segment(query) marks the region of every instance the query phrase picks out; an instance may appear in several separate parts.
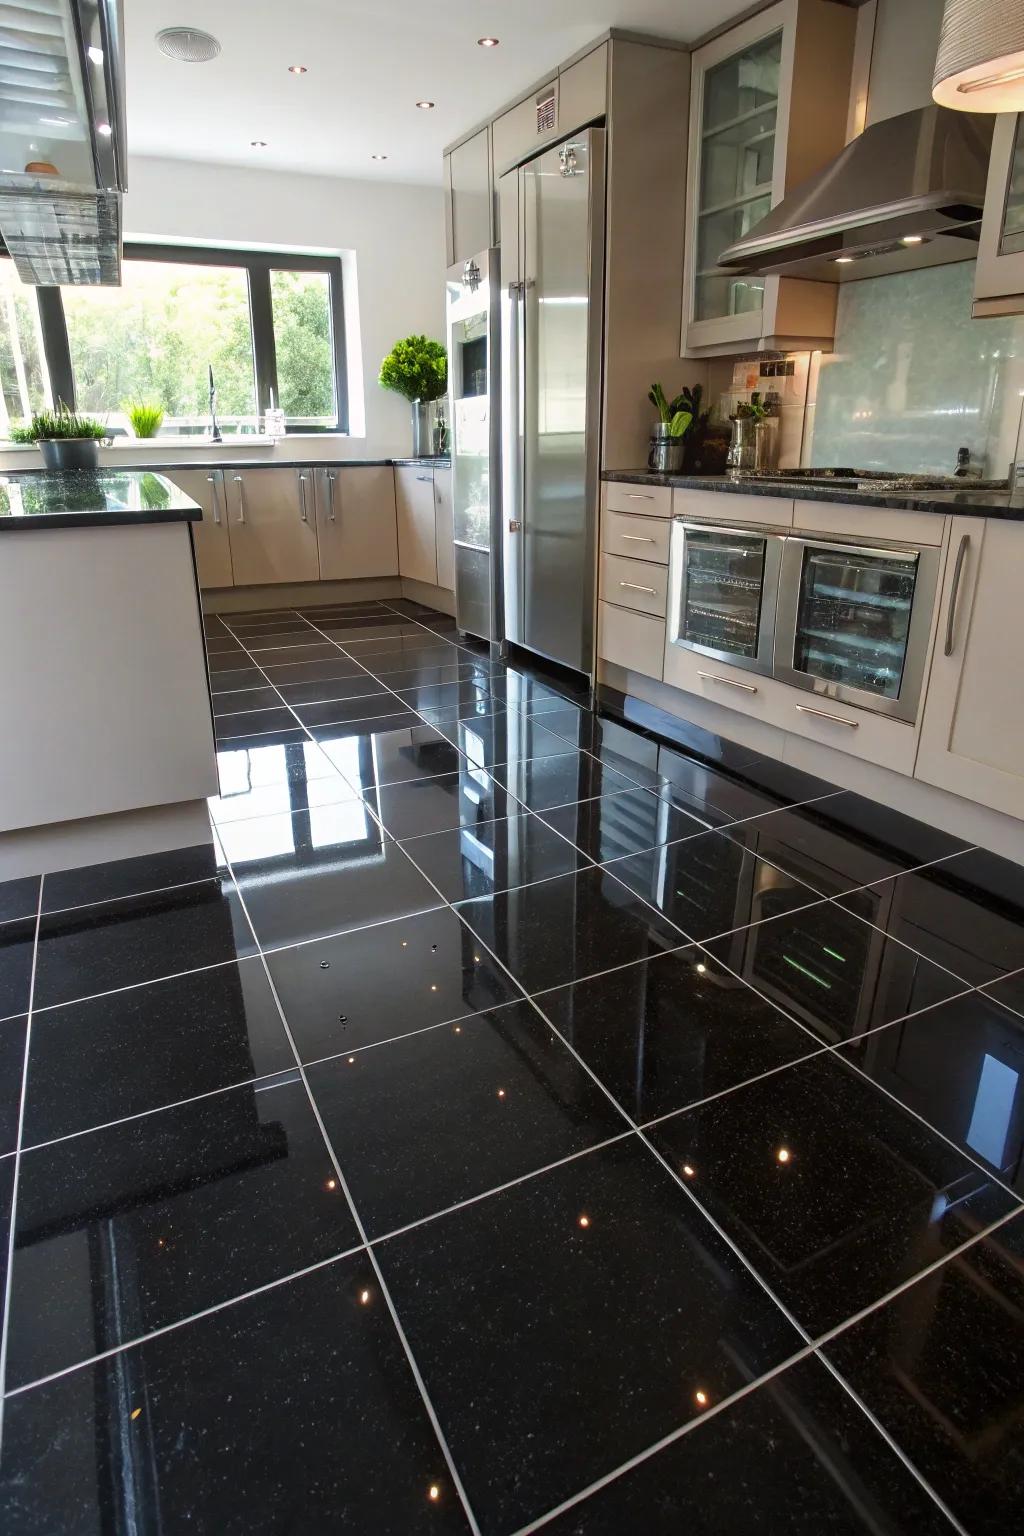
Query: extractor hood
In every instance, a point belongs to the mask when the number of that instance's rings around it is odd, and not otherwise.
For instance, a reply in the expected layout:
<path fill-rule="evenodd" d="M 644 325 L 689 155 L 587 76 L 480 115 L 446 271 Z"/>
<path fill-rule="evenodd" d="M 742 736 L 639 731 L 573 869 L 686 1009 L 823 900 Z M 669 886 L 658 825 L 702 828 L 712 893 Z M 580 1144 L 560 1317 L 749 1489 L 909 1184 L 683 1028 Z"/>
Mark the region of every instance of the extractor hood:
<path fill-rule="evenodd" d="M 719 266 L 746 274 L 784 274 L 837 282 L 959 260 L 975 255 L 984 200 L 994 119 L 929 104 L 871 124 L 822 170 L 794 189 L 763 219 L 721 254 Z"/>
<path fill-rule="evenodd" d="M 0 234 L 22 281 L 29 284 L 116 284 L 120 282 L 124 164 L 123 56 L 120 0 L 0 0 Z"/>

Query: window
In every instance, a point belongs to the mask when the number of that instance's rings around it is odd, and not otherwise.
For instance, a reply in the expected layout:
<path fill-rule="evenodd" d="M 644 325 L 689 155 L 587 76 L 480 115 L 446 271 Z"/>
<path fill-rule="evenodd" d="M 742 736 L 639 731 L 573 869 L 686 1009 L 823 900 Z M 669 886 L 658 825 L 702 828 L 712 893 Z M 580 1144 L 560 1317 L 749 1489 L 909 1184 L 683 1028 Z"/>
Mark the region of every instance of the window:
<path fill-rule="evenodd" d="M 340 260 L 331 258 L 129 244 L 125 247 L 122 285 L 34 289 L 20 285 L 10 261 L 0 261 L 0 431 L 56 398 L 107 420 L 114 431 L 128 431 L 126 407 L 138 399 L 159 403 L 165 411 L 164 432 L 204 434 L 209 422 L 209 367 L 214 369 L 219 424 L 227 431 L 257 432 L 261 415 L 273 401 L 284 409 L 288 430 L 348 430 Z"/>

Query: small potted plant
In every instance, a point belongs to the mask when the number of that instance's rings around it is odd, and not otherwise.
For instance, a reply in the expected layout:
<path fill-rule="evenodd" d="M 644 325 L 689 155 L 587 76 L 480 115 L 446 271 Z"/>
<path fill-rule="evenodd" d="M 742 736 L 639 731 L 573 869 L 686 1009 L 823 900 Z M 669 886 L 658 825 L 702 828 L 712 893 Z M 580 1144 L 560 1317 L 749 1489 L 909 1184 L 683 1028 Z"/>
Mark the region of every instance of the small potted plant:
<path fill-rule="evenodd" d="M 95 470 L 98 466 L 98 444 L 107 434 L 106 425 L 96 419 L 73 412 L 61 400 L 56 410 L 45 410 L 34 413 L 29 428 L 32 439 L 38 443 L 46 469 L 59 471 L 80 470 Z"/>
<path fill-rule="evenodd" d="M 691 411 L 687 407 L 686 395 L 680 394 L 669 402 L 660 383 L 655 383 L 650 389 L 648 398 L 658 411 L 660 419 L 652 434 L 648 464 L 649 469 L 662 472 L 678 472 L 682 468 L 684 453 L 684 439 L 693 419 Z"/>
<path fill-rule="evenodd" d="M 157 436 L 164 419 L 164 409 L 155 403 L 135 402 L 127 402 L 124 408 L 131 424 L 135 437 L 141 439 L 148 439 Z"/>
<path fill-rule="evenodd" d="M 429 403 L 444 396 L 447 390 L 447 353 L 443 345 L 422 335 L 412 335 L 395 343 L 381 365 L 379 381 L 382 387 L 402 395 L 412 405 L 413 442 L 412 457 L 431 457 L 432 453 L 429 413 Z"/>

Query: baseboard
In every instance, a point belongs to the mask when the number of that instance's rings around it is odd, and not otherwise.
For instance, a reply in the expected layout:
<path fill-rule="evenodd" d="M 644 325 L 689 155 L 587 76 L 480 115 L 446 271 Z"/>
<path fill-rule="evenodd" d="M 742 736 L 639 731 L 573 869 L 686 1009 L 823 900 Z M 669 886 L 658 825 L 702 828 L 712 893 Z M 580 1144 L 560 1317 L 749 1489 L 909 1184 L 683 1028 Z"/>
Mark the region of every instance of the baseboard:
<path fill-rule="evenodd" d="M 209 589 L 202 592 L 203 611 L 210 613 L 238 612 L 262 609 L 272 610 L 289 607 L 316 607 L 363 600 L 384 600 L 404 596 L 402 579 L 396 576 L 343 581 L 318 581 L 313 583 L 277 584 L 239 588 Z"/>
<path fill-rule="evenodd" d="M 7 832 L 0 839 L 0 880 L 11 879 L 213 842 L 206 800 L 200 799 L 185 802 Z"/>
<path fill-rule="evenodd" d="M 456 612 L 454 591 L 442 588 L 407 577 L 401 577 L 401 595 L 410 600 L 422 603 L 454 617 Z"/>

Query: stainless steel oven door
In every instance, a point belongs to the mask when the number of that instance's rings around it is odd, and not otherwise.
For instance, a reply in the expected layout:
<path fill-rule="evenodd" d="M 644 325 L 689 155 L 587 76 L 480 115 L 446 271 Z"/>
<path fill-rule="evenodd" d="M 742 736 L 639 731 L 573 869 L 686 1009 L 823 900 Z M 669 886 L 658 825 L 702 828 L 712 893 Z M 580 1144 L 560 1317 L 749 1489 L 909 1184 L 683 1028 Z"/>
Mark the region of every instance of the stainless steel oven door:
<path fill-rule="evenodd" d="M 668 637 L 673 644 L 750 671 L 769 675 L 772 671 L 777 597 L 784 537 L 755 528 L 733 528 L 689 522 L 677 517 L 673 522 L 670 565 Z"/>
<path fill-rule="evenodd" d="M 778 679 L 821 695 L 912 723 L 915 719 L 921 695 L 938 576 L 939 550 L 896 545 L 879 546 L 848 539 L 838 542 L 822 538 L 790 536 L 786 541 L 777 612 L 774 674 Z"/>

